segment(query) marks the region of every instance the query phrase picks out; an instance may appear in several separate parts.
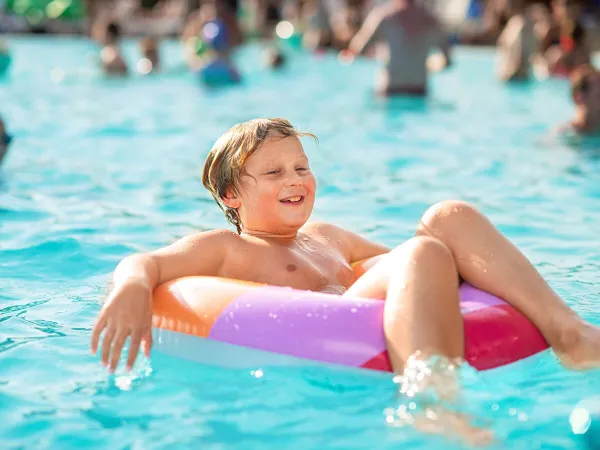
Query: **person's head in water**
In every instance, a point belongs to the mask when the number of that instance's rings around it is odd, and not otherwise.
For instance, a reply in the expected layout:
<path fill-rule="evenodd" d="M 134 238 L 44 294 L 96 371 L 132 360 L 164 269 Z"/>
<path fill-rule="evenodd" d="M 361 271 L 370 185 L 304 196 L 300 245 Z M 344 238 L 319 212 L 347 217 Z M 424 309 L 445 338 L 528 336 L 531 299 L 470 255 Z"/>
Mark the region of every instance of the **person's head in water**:
<path fill-rule="evenodd" d="M 317 139 L 314 135 L 296 130 L 289 121 L 279 118 L 273 119 L 257 119 L 235 125 L 218 139 L 208 155 L 203 168 L 202 180 L 204 187 L 210 191 L 214 199 L 224 212 L 228 221 L 236 227 L 238 233 L 248 231 L 281 234 L 294 233 L 304 225 L 312 212 L 316 188 L 316 181 L 310 169 L 309 162 L 299 138 L 303 136 L 309 136 Z"/>
<path fill-rule="evenodd" d="M 600 73 L 596 69 L 589 65 L 582 65 L 574 70 L 570 78 L 572 98 L 576 106 L 576 116 L 572 123 L 575 127 L 581 131 L 598 131 L 600 128 Z"/>
<path fill-rule="evenodd" d="M 155 71 L 159 69 L 160 62 L 158 46 L 157 40 L 153 37 L 146 37 L 140 41 L 140 51 L 142 58 L 138 63 L 138 70 L 143 74 L 147 74 Z"/>
<path fill-rule="evenodd" d="M 105 45 L 115 45 L 119 43 L 122 35 L 121 28 L 118 23 L 114 21 L 107 22 L 105 33 Z"/>
<path fill-rule="evenodd" d="M 284 54 L 280 50 L 276 48 L 269 48 L 264 51 L 263 59 L 264 57 L 264 62 L 265 66 L 272 69 L 276 69 L 280 68 L 284 66 L 286 62 L 286 58 Z"/>
<path fill-rule="evenodd" d="M 122 36 L 122 31 L 118 22 L 111 18 L 100 18 L 94 24 L 92 30 L 92 38 L 101 45 L 108 46 L 118 45 Z"/>
<path fill-rule="evenodd" d="M 12 141 L 12 136 L 6 131 L 6 127 L 4 121 L 0 116 L 0 166 L 2 162 L 6 155 L 9 147 Z"/>

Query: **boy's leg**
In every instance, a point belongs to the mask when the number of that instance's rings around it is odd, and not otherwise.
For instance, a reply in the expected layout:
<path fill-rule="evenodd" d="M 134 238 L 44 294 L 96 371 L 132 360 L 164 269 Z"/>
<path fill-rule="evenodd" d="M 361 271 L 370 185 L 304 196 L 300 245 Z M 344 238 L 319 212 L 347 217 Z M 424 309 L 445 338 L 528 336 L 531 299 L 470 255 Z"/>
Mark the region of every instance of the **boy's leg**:
<path fill-rule="evenodd" d="M 584 322 L 550 287 L 524 255 L 493 226 L 489 220 L 473 207 L 463 202 L 449 201 L 436 204 L 427 211 L 422 219 L 417 235 L 433 237 L 441 241 L 452 251 L 458 272 L 463 279 L 476 287 L 503 299 L 518 309 L 535 324 L 565 364 L 581 368 L 600 364 L 600 329 Z"/>
<path fill-rule="evenodd" d="M 458 273 L 450 250 L 438 240 L 425 236 L 412 238 L 391 252 L 366 273 L 347 291 L 344 295 L 386 299 L 384 314 L 384 326 L 390 360 L 396 373 L 401 373 L 406 359 L 419 350 L 424 358 L 433 355 L 443 355 L 451 358 L 464 356 L 464 331 L 458 296 Z"/>

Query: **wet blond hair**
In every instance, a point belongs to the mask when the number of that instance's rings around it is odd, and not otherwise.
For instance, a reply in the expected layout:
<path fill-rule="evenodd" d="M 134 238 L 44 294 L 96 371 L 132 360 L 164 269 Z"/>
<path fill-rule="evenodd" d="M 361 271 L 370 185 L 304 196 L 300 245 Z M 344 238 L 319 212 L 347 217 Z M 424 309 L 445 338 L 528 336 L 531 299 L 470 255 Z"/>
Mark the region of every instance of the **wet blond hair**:
<path fill-rule="evenodd" d="M 281 137 L 279 138 L 308 136 L 318 140 L 314 134 L 298 131 L 288 120 L 281 118 L 267 118 L 265 119 L 255 119 L 235 125 L 221 136 L 214 145 L 208 155 L 203 168 L 202 181 L 205 188 L 209 190 L 216 202 L 223 211 L 228 222 L 235 226 L 239 235 L 242 230 L 242 224 L 237 210 L 226 206 L 223 201 L 228 189 L 232 189 L 234 193 L 239 194 L 244 163 L 270 137 Z"/>

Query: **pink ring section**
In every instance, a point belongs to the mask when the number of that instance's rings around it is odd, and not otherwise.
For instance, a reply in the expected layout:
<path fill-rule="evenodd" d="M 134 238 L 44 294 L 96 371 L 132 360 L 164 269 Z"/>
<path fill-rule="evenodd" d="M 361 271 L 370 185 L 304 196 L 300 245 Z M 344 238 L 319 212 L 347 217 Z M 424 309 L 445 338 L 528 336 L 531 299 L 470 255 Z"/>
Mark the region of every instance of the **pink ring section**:
<path fill-rule="evenodd" d="M 330 363 L 359 367 L 386 349 L 385 340 L 382 327 L 383 319 L 383 304 L 382 300 L 360 299 L 352 299 L 333 295 L 270 286 L 254 289 L 232 301 L 222 312 L 210 331 L 209 338 L 238 345 Z"/>

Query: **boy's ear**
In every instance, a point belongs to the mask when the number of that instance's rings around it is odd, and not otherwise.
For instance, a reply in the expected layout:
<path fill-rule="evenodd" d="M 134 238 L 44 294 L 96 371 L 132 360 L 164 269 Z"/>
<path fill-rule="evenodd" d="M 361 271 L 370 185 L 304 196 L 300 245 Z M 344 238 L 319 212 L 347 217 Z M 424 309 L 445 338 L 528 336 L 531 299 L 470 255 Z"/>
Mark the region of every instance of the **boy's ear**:
<path fill-rule="evenodd" d="M 241 202 L 239 198 L 235 192 L 231 188 L 227 188 L 225 195 L 222 199 L 223 202 L 227 207 L 235 209 L 239 208 L 241 206 Z"/>

